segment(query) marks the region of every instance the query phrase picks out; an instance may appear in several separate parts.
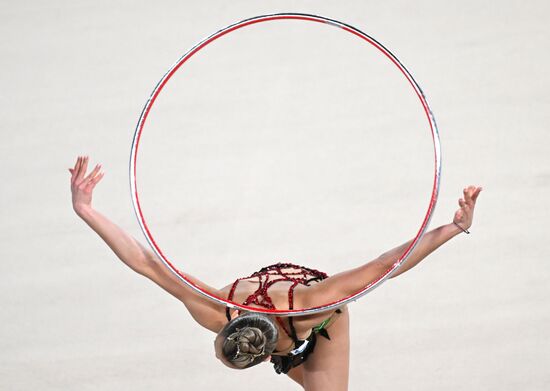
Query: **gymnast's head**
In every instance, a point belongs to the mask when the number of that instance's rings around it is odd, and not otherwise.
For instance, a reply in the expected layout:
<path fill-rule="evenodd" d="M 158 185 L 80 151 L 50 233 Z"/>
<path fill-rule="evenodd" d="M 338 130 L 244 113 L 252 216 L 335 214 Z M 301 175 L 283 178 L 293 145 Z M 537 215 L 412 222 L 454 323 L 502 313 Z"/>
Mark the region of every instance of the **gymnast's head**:
<path fill-rule="evenodd" d="M 278 331 L 274 322 L 266 315 L 255 313 L 247 313 L 237 317 L 226 324 L 223 329 L 219 332 L 214 344 L 217 358 L 230 368 L 239 369 L 249 368 L 269 359 L 271 354 L 276 346 L 278 338 Z"/>

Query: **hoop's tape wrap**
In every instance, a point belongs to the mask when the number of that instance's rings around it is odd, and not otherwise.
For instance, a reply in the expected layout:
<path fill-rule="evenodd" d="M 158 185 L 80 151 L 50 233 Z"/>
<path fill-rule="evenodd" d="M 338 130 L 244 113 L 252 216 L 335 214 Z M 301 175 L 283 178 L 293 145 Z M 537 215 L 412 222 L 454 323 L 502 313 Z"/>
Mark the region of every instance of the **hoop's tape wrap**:
<path fill-rule="evenodd" d="M 420 240 L 427 228 L 435 207 L 439 190 L 441 174 L 441 151 L 439 135 L 435 119 L 422 90 L 410 73 L 392 53 L 374 38 L 347 24 L 320 16 L 295 13 L 280 13 L 249 18 L 222 29 L 199 42 L 183 55 L 164 75 L 153 90 L 142 111 L 135 131 L 131 150 L 130 165 L 130 183 L 133 205 L 140 226 L 150 246 L 167 268 L 192 289 L 214 301 L 227 306 L 255 312 L 270 313 L 282 316 L 311 314 L 335 308 L 358 299 L 382 284 L 386 280 L 402 265 Z M 331 303 L 312 308 L 295 310 L 270 310 L 242 305 L 214 295 L 195 284 L 176 268 L 172 264 L 166 257 L 155 241 L 147 225 L 141 209 L 137 187 L 137 176 L 136 167 L 140 138 L 149 113 L 156 99 L 166 84 L 174 74 L 186 61 L 203 48 L 217 39 L 235 30 L 258 23 L 278 20 L 290 20 L 305 21 L 321 23 L 340 28 L 362 39 L 372 45 L 388 58 L 399 70 L 408 81 L 421 103 L 430 127 L 434 149 L 434 175 L 433 186 L 429 205 L 421 225 L 413 241 L 393 265 L 374 281 L 352 295 Z"/>

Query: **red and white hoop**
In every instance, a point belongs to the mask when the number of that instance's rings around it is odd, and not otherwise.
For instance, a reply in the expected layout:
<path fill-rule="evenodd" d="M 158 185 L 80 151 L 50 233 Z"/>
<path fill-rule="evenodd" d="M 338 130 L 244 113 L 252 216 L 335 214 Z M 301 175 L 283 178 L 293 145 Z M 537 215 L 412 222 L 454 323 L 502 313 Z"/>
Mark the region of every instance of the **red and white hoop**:
<path fill-rule="evenodd" d="M 295 13 L 282 13 L 277 14 L 258 16 L 244 20 L 226 27 L 204 39 L 187 51 L 164 75 L 153 90 L 142 111 L 135 131 L 131 150 L 130 165 L 130 182 L 133 206 L 140 226 L 150 246 L 166 267 L 172 272 L 184 283 L 199 293 L 217 302 L 230 307 L 249 311 L 275 314 L 279 316 L 292 315 L 304 315 L 324 311 L 338 307 L 357 299 L 379 286 L 395 272 L 405 261 L 421 238 L 427 228 L 435 207 L 439 191 L 441 172 L 441 151 L 438 131 L 436 123 L 427 101 L 421 89 L 410 73 L 392 53 L 376 40 L 363 32 L 345 23 L 319 16 Z M 430 202 L 424 218 L 412 242 L 391 267 L 375 280 L 354 294 L 331 303 L 312 308 L 292 310 L 273 310 L 251 307 L 237 303 L 215 295 L 196 285 L 178 270 L 167 258 L 157 244 L 145 220 L 140 204 L 137 186 L 137 161 L 140 139 L 149 113 L 156 99 L 166 84 L 184 63 L 207 45 L 227 34 L 244 27 L 259 23 L 278 20 L 290 20 L 316 22 L 340 28 L 360 38 L 377 49 L 392 62 L 407 80 L 419 99 L 429 124 L 434 148 L 434 176 Z"/>

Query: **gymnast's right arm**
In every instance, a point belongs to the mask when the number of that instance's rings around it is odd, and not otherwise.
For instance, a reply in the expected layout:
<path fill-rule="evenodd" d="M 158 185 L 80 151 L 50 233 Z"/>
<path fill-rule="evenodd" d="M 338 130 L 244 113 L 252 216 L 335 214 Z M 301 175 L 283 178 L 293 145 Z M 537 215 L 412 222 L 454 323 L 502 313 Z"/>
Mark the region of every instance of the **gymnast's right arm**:
<path fill-rule="evenodd" d="M 104 174 L 99 172 L 102 166 L 98 165 L 85 177 L 88 163 L 88 157 L 79 157 L 74 167 L 69 170 L 71 174 L 71 186 L 73 209 L 105 242 L 113 251 L 121 261 L 136 272 L 150 279 L 172 295 L 182 301 L 194 319 L 202 326 L 216 333 L 222 328 L 225 321 L 223 307 L 201 295 L 183 283 L 159 261 L 153 253 L 145 248 L 136 240 L 100 213 L 93 209 L 91 204 L 93 188 L 102 178 Z M 214 294 L 219 295 L 217 290 L 188 275 L 185 275 L 196 285 Z"/>

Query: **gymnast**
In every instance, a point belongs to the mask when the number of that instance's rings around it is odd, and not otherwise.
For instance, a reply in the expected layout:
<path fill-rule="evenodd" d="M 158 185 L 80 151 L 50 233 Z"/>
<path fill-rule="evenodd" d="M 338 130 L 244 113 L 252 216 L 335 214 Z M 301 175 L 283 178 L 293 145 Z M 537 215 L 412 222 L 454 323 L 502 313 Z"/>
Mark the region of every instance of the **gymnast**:
<path fill-rule="evenodd" d="M 349 312 L 346 305 L 321 313 L 283 318 L 260 313 L 232 310 L 203 296 L 179 280 L 153 253 L 92 207 L 92 195 L 94 188 L 104 175 L 99 164 L 86 176 L 89 157 L 78 157 L 74 167 L 70 168 L 73 209 L 106 243 L 123 263 L 136 272 L 148 278 L 182 302 L 196 322 L 203 327 L 217 334 L 214 343 L 215 355 L 225 366 L 236 369 L 245 369 L 266 361 L 273 363 L 276 372 L 286 374 L 306 390 L 329 391 L 347 390 L 349 374 Z M 409 242 L 384 253 L 377 258 L 356 268 L 338 273 L 330 277 L 321 271 L 287 263 L 267 266 L 247 277 L 241 278 L 221 289 L 215 289 L 188 275 L 183 274 L 195 284 L 213 294 L 255 308 L 280 309 L 303 309 L 325 305 L 356 293 L 389 269 L 408 246 Z M 454 215 L 452 222 L 427 232 L 418 243 L 407 260 L 390 278 L 396 277 L 412 268 L 447 241 L 461 233 L 467 233 L 472 223 L 475 205 L 482 187 L 469 186 L 463 190 L 463 197 L 458 200 L 459 208 Z"/>

